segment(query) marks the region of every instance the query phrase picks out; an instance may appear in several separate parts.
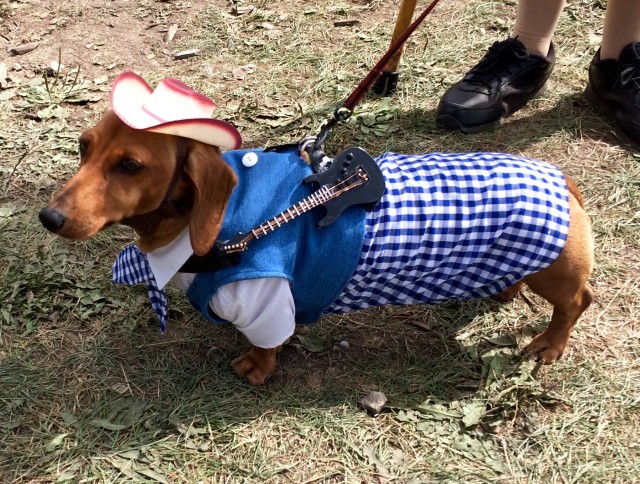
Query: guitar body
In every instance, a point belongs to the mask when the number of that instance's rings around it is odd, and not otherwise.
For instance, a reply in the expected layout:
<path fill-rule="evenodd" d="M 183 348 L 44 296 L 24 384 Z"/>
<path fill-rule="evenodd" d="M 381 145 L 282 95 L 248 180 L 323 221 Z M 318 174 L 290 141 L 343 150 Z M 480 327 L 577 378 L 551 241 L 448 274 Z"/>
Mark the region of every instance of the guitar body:
<path fill-rule="evenodd" d="M 359 179 L 364 173 L 367 178 L 366 182 L 342 193 L 337 197 L 321 204 L 326 210 L 326 215 L 317 223 L 321 227 L 326 227 L 334 223 L 344 210 L 352 206 L 362 206 L 369 211 L 377 203 L 384 193 L 385 183 L 382 173 L 372 157 L 361 148 L 351 147 L 346 149 L 336 156 L 327 170 L 307 177 L 302 182 L 306 184 L 317 184 L 318 188 L 326 185 L 333 186 L 351 183 L 348 181 Z"/>

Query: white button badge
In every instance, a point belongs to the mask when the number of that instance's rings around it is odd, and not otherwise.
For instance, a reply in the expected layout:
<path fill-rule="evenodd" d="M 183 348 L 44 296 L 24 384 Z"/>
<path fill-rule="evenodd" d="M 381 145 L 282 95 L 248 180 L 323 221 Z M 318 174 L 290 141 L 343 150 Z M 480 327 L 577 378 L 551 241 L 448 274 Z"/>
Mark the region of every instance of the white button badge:
<path fill-rule="evenodd" d="M 254 152 L 247 152 L 242 158 L 242 163 L 244 166 L 249 168 L 254 166 L 258 161 L 258 155 Z"/>

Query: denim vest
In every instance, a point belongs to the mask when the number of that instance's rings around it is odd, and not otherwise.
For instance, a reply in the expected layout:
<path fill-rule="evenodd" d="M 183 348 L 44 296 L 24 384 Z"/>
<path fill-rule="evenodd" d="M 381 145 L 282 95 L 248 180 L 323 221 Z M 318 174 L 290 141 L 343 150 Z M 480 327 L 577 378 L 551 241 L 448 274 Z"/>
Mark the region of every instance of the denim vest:
<path fill-rule="evenodd" d="M 229 283 L 248 279 L 278 277 L 287 279 L 291 285 L 296 311 L 296 322 L 304 324 L 318 321 L 323 310 L 337 298 L 349 281 L 356 267 L 362 250 L 364 236 L 365 210 L 358 207 L 350 207 L 334 223 L 323 229 L 316 225 L 323 215 L 324 208 L 316 208 L 298 217 L 259 239 L 251 242 L 245 252 L 240 254 L 240 265 L 210 273 L 198 273 L 188 290 L 187 296 L 194 308 L 215 324 L 222 322 L 211 313 L 208 303 L 219 287 Z M 313 172 L 310 166 L 299 158 L 294 148 L 283 152 L 266 152 L 259 150 L 243 150 L 226 152 L 222 156 L 235 172 L 239 180 L 229 201 L 219 240 L 226 240 L 239 233 L 246 233 L 310 195 L 317 187 L 302 184 L 302 180 Z M 252 168 L 242 165 L 242 157 L 250 151 L 255 152 L 259 160 Z"/>

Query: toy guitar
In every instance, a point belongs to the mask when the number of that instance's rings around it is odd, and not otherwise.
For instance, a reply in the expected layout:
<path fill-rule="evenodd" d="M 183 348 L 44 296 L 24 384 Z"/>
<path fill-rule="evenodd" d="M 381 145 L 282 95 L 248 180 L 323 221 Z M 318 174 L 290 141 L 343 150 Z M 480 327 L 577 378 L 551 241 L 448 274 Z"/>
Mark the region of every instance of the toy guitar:
<path fill-rule="evenodd" d="M 347 148 L 336 157 L 326 171 L 311 175 L 304 179 L 303 183 L 308 184 L 312 183 L 317 184 L 320 188 L 304 199 L 245 234 L 240 234 L 223 243 L 220 249 L 222 253 L 229 254 L 246 250 L 249 243 L 262 237 L 318 206 L 323 206 L 326 210 L 326 215 L 317 223 L 321 227 L 326 227 L 334 223 L 343 211 L 352 206 L 363 205 L 370 210 L 380 198 L 384 192 L 384 179 L 379 168 L 371 156 L 360 148 Z"/>
<path fill-rule="evenodd" d="M 352 206 L 360 205 L 370 210 L 383 195 L 385 187 L 383 175 L 372 157 L 360 148 L 351 147 L 341 152 L 333 161 L 327 170 L 309 176 L 302 181 L 306 184 L 316 184 L 320 188 L 304 199 L 246 233 L 237 235 L 226 241 L 218 241 L 206 256 L 193 256 L 181 267 L 180 272 L 209 272 L 236 265 L 239 261 L 239 253 L 247 249 L 250 242 L 267 235 L 287 223 L 319 206 L 323 206 L 327 214 L 317 223 L 321 227 L 326 227 L 334 223 L 344 210 Z"/>

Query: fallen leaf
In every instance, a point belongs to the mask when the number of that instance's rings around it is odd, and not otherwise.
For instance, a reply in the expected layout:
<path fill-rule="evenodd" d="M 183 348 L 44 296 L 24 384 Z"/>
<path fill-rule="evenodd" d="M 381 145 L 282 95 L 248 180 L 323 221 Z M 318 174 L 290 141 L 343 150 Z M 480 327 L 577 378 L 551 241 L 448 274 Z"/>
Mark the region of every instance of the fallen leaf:
<path fill-rule="evenodd" d="M 5 63 L 4 62 L 0 62 L 0 89 L 6 89 L 8 86 L 7 78 L 8 78 L 7 68 Z"/>
<path fill-rule="evenodd" d="M 10 99 L 14 97 L 17 93 L 16 89 L 10 89 L 0 93 L 0 101 L 5 101 Z"/>
<path fill-rule="evenodd" d="M 247 75 L 252 74 L 255 70 L 257 65 L 253 64 L 247 64 L 247 65 L 236 67 L 232 69 L 232 73 L 234 77 L 235 78 L 240 80 L 245 78 Z"/>
<path fill-rule="evenodd" d="M 11 203 L 10 203 L 0 206 L 0 218 L 4 218 L 9 217 L 13 214 L 14 214 L 16 210 L 16 206 Z"/>
<path fill-rule="evenodd" d="M 511 335 L 505 334 L 503 335 L 497 335 L 490 337 L 485 337 L 484 339 L 489 342 L 497 346 L 516 346 L 516 338 Z"/>
<path fill-rule="evenodd" d="M 119 383 L 112 385 L 111 389 L 117 393 L 122 394 L 130 393 L 129 392 L 129 387 L 127 384 L 123 383 Z"/>
<path fill-rule="evenodd" d="M 65 424 L 70 425 L 72 425 L 76 423 L 79 419 L 70 412 L 69 411 L 65 411 L 60 414 Z"/>
<path fill-rule="evenodd" d="M 246 74 L 244 70 L 240 68 L 237 67 L 232 69 L 232 74 L 235 79 L 239 79 L 240 80 L 245 78 L 246 76 Z"/>
<path fill-rule="evenodd" d="M 246 14 L 252 12 L 255 8 L 256 7 L 250 5 L 246 6 L 239 6 L 237 5 L 233 7 L 231 11 L 234 15 L 238 16 Z"/>
<path fill-rule="evenodd" d="M 141 474 L 152 479 L 157 482 L 163 483 L 164 484 L 168 484 L 169 482 L 166 477 L 162 474 L 152 469 L 148 468 L 138 468 L 137 471 Z"/>
<path fill-rule="evenodd" d="M 360 21 L 356 19 L 346 19 L 342 20 L 338 20 L 334 21 L 334 26 L 338 27 L 343 26 L 352 26 L 360 23 Z"/>
<path fill-rule="evenodd" d="M 20 45 L 10 49 L 10 53 L 14 55 L 22 55 L 32 51 L 39 47 L 40 43 L 41 42 L 30 42 L 32 43 L 28 43 Z"/>
<path fill-rule="evenodd" d="M 53 118 L 59 119 L 63 119 L 67 118 L 70 114 L 68 110 L 63 107 L 59 105 L 53 105 L 44 109 L 37 111 L 37 115 L 39 119 L 43 120 L 47 120 Z"/>
<path fill-rule="evenodd" d="M 311 335 L 298 335 L 298 340 L 303 347 L 313 353 L 321 352 L 324 348 L 324 343 L 322 339 L 317 336 Z"/>
<path fill-rule="evenodd" d="M 462 410 L 463 414 L 462 422 L 466 427 L 470 427 L 478 424 L 484 415 L 485 413 L 485 407 L 484 403 L 478 402 L 474 402 L 463 406 Z"/>
<path fill-rule="evenodd" d="M 102 428 L 106 430 L 117 431 L 127 428 L 127 425 L 115 424 L 112 423 L 107 420 L 101 419 L 95 419 L 88 423 L 92 426 Z"/>
<path fill-rule="evenodd" d="M 170 26 L 165 35 L 164 40 L 165 43 L 168 43 L 172 41 L 174 37 L 177 32 L 178 28 L 177 24 L 174 24 Z"/>
<path fill-rule="evenodd" d="M 187 50 L 176 53 L 173 56 L 174 59 L 179 60 L 199 55 L 200 52 L 199 49 L 190 49 L 192 50 Z"/>
<path fill-rule="evenodd" d="M 385 394 L 381 392 L 377 391 L 372 391 L 367 395 L 361 398 L 358 402 L 371 414 L 376 415 L 380 413 L 384 408 L 387 402 L 387 398 Z"/>
<path fill-rule="evenodd" d="M 64 433 L 57 436 L 53 439 L 46 445 L 45 450 L 47 452 L 51 452 L 55 450 L 64 440 L 69 434 L 70 433 Z"/>

